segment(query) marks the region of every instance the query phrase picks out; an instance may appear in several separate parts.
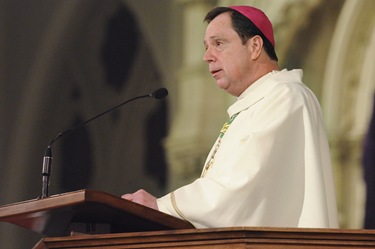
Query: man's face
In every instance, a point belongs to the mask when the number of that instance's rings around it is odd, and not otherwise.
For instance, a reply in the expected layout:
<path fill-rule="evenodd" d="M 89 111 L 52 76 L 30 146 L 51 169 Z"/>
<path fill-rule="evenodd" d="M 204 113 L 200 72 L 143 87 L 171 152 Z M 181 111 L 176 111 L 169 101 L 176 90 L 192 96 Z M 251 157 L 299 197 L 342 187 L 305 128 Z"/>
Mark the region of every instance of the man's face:
<path fill-rule="evenodd" d="M 239 36 L 232 27 L 231 21 L 229 13 L 222 13 L 212 20 L 207 27 L 204 42 L 206 49 L 203 59 L 209 64 L 209 71 L 216 81 L 218 87 L 222 88 L 232 95 L 238 96 L 251 84 L 250 80 L 252 72 L 253 64 L 251 57 L 251 51 L 248 47 L 248 42 L 243 45 Z"/>

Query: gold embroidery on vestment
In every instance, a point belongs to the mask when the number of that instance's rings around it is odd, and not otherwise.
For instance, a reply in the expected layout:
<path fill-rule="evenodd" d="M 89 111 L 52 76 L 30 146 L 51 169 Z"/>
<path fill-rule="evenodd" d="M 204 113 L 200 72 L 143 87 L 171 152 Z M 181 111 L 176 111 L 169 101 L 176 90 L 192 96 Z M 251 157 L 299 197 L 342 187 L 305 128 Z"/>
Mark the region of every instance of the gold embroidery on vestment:
<path fill-rule="evenodd" d="M 211 154 L 210 159 L 209 159 L 204 167 L 201 177 L 204 177 L 207 172 L 214 162 L 215 156 L 221 144 L 221 140 L 224 136 L 229 127 L 239 113 L 235 113 L 230 119 L 230 120 L 225 123 L 220 131 L 220 133 L 218 139 L 216 143 L 213 151 Z"/>

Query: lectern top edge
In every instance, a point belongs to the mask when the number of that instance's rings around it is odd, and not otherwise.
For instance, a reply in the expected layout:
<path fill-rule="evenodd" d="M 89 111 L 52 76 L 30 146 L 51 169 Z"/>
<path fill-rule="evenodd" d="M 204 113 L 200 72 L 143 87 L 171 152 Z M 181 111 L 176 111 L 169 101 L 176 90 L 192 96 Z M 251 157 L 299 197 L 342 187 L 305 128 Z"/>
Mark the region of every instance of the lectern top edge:
<path fill-rule="evenodd" d="M 5 205 L 0 207 L 0 222 L 8 222 L 45 235 L 51 236 L 66 236 L 70 231 L 72 224 L 104 224 L 111 227 L 111 231 L 118 232 L 152 231 L 182 229 L 188 229 L 195 228 L 188 222 L 152 209 L 123 199 L 101 191 L 85 190 L 77 191 L 54 195 L 46 198 L 30 200 L 12 204 Z"/>

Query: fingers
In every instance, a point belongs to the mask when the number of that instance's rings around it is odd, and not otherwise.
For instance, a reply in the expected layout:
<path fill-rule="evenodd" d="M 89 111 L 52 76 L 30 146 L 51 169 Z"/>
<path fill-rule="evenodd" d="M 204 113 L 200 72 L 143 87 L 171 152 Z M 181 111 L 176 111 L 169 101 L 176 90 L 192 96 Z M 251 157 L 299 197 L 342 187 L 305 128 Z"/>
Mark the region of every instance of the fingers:
<path fill-rule="evenodd" d="M 126 194 L 125 194 L 121 196 L 121 198 L 131 201 L 135 200 L 134 199 L 134 198 L 133 194 L 128 194 L 130 193 Z"/>
<path fill-rule="evenodd" d="M 134 202 L 144 205 L 144 200 L 148 194 L 145 190 L 141 189 L 133 193 L 128 193 L 121 196 L 121 198 Z"/>
<path fill-rule="evenodd" d="M 122 195 L 121 198 L 137 203 L 154 209 L 158 210 L 157 204 L 156 201 L 156 197 L 153 196 L 146 191 L 142 189 L 139 190 L 131 194 L 130 193 Z"/>
<path fill-rule="evenodd" d="M 141 189 L 133 193 L 128 193 L 121 196 L 121 198 L 131 201 L 134 201 L 136 199 L 141 198 L 148 194 L 145 190 Z"/>

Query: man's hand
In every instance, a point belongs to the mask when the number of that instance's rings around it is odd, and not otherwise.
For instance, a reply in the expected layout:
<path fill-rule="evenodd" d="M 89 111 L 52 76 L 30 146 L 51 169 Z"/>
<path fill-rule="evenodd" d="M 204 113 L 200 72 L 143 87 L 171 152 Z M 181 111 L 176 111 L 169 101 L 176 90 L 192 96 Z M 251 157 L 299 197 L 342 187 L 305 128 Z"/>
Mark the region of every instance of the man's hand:
<path fill-rule="evenodd" d="M 139 190 L 131 194 L 123 194 L 121 198 L 137 203 L 151 208 L 157 210 L 158 210 L 157 201 L 156 203 L 157 198 L 142 189 Z"/>

